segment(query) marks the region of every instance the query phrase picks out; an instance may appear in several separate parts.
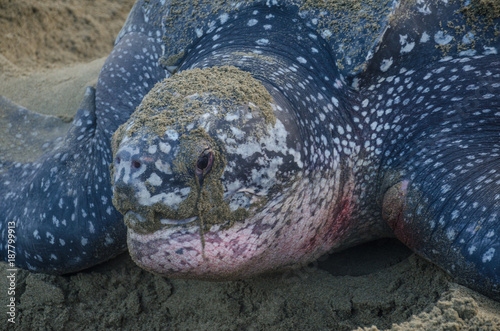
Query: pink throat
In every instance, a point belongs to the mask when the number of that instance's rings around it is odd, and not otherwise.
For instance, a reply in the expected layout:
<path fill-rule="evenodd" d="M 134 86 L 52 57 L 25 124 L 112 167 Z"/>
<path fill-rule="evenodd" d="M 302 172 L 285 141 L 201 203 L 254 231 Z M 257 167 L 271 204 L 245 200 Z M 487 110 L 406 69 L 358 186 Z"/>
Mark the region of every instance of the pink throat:
<path fill-rule="evenodd" d="M 302 201 L 299 209 L 295 209 L 286 215 L 290 222 L 284 219 L 278 222 L 271 209 L 267 208 L 253 217 L 226 230 L 219 230 L 219 226 L 214 226 L 201 237 L 198 225 L 187 228 L 174 227 L 149 234 L 137 234 L 129 229 L 128 236 L 128 244 L 130 253 L 135 262 L 143 268 L 166 277 L 206 279 L 213 280 L 240 279 L 267 272 L 292 268 L 310 262 L 335 247 L 341 246 L 343 241 L 351 226 L 352 199 L 341 199 L 334 207 L 322 208 L 333 204 L 324 203 L 316 206 L 309 201 Z M 281 209 L 288 207 L 286 201 Z M 309 200 L 307 196 L 304 200 Z"/>

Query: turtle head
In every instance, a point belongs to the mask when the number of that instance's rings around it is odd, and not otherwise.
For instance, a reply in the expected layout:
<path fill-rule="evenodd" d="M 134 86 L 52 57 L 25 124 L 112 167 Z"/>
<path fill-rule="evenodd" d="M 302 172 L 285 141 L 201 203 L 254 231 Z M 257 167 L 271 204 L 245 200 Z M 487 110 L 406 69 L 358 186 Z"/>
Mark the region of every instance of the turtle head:
<path fill-rule="evenodd" d="M 123 214 L 128 230 L 129 252 L 139 265 L 154 272 L 173 277 L 218 278 L 233 278 L 244 273 L 249 264 L 240 255 L 241 265 L 236 263 L 229 269 L 215 246 L 241 252 L 250 243 L 239 234 L 237 241 L 234 234 L 251 225 L 256 214 L 282 192 L 284 184 L 295 177 L 301 166 L 300 155 L 295 150 L 298 146 L 289 127 L 285 128 L 271 96 L 261 83 L 248 74 L 233 67 L 221 67 L 200 70 L 196 69 L 182 72 L 157 84 L 144 99 L 130 119 L 117 130 L 112 141 L 114 160 L 112 167 L 114 205 Z"/>

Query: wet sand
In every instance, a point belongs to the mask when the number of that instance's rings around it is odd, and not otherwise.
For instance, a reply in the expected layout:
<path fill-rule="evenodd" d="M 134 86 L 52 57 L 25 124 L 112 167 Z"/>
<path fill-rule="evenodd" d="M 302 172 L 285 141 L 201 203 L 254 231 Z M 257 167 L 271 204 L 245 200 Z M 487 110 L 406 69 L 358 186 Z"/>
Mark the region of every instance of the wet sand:
<path fill-rule="evenodd" d="M 438 268 L 414 255 L 395 240 L 382 240 L 332 255 L 326 260 L 295 271 L 230 282 L 212 282 L 166 279 L 145 272 L 133 263 L 127 253 L 103 264 L 82 272 L 64 276 L 52 276 L 18 270 L 16 284 L 16 324 L 7 323 L 7 307 L 8 272 L 6 263 L 0 264 L 0 283 L 2 314 L 0 330 L 68 330 L 142 329 L 161 330 L 348 330 L 356 329 L 435 330 L 456 330 L 467 329 L 500 330 L 500 304 L 455 283 Z M 82 2 L 71 0 L 14 1 L 0 0 L 0 94 L 31 110 L 60 117 L 69 121 L 75 112 L 87 85 L 92 85 L 133 2 L 129 0 L 117 1 L 90 0 Z"/>

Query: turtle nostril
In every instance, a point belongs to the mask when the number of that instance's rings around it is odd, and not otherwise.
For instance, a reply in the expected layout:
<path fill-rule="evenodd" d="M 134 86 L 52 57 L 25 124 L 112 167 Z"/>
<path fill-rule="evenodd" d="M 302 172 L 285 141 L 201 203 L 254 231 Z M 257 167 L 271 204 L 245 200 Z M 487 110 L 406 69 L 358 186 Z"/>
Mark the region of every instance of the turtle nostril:
<path fill-rule="evenodd" d="M 136 160 L 135 160 L 133 161 L 132 162 L 132 167 L 136 169 L 140 168 L 141 166 L 141 162 L 140 162 Z"/>

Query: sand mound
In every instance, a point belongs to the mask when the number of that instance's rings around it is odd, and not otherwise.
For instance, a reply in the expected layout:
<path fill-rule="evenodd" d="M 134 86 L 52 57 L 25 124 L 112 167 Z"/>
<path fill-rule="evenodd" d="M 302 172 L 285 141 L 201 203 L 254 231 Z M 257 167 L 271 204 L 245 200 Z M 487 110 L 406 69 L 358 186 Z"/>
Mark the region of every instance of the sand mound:
<path fill-rule="evenodd" d="M 13 65 L 26 70 L 59 67 L 77 62 L 86 62 L 103 56 L 111 51 L 114 40 L 130 10 L 133 0 L 118 0 L 110 1 L 88 0 L 69 0 L 49 1 L 27 0 L 0 0 L 0 53 L 4 57 L 0 59 L 0 63 L 8 61 Z"/>

